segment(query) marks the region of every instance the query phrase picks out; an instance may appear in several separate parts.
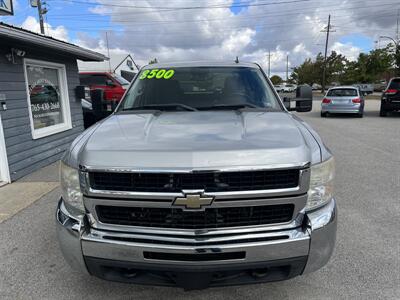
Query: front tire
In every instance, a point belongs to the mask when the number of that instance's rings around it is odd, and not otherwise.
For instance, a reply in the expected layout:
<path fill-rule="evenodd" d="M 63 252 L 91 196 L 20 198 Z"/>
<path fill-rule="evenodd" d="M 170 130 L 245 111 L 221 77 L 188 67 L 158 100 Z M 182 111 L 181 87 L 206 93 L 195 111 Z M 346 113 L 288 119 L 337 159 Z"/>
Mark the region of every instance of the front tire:
<path fill-rule="evenodd" d="M 380 115 L 379 113 L 380 117 L 386 117 L 387 116 L 387 112 L 382 106 L 381 104 L 380 111 Z"/>

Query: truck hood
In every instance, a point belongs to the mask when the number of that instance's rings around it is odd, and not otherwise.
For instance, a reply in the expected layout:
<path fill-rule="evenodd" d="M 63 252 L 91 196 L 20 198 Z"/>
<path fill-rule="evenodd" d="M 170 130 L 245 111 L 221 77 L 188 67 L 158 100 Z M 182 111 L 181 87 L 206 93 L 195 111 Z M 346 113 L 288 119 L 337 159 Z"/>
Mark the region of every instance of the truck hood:
<path fill-rule="evenodd" d="M 272 168 L 293 165 L 299 166 L 320 159 L 320 149 L 315 139 L 301 122 L 287 112 L 265 112 L 201 111 L 199 112 L 164 112 L 157 115 L 149 113 L 115 114 L 106 119 L 77 143 L 79 149 L 71 149 L 75 164 L 102 169 L 114 168 L 127 169 L 181 170 L 206 169 L 215 169 L 242 167 L 265 167 Z"/>

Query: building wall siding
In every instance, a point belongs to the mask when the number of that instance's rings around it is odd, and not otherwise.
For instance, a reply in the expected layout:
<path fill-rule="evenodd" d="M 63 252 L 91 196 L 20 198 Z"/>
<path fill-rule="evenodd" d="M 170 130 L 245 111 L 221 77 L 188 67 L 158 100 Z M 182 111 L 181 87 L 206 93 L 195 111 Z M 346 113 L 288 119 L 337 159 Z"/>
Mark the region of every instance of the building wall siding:
<path fill-rule="evenodd" d="M 72 124 L 72 129 L 35 140 L 32 138 L 25 81 L 23 65 L 23 60 L 17 56 L 15 65 L 8 61 L 5 56 L 11 47 L 16 47 L 9 45 L 0 45 L 0 94 L 6 94 L 7 111 L 0 111 L 2 120 L 10 172 L 11 180 L 13 181 L 53 162 L 57 161 L 75 138 L 78 135 L 84 130 L 83 125 L 83 116 L 81 104 L 75 97 L 75 88 L 79 83 L 78 69 L 76 59 L 70 57 L 57 55 L 51 52 L 46 53 L 41 50 L 22 45 L 18 46 L 27 52 L 24 58 L 34 59 L 63 64 L 65 65 L 66 69 Z"/>

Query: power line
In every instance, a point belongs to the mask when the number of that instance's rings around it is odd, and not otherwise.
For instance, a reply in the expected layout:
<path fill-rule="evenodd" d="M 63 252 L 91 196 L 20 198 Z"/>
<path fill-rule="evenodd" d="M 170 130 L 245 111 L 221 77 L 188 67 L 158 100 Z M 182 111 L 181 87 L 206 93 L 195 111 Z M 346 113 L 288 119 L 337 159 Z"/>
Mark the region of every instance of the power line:
<path fill-rule="evenodd" d="M 227 8 L 253 7 L 266 6 L 274 5 L 289 4 L 303 2 L 307 2 L 311 0 L 295 0 L 276 2 L 259 3 L 237 4 L 221 5 L 195 6 L 184 6 L 180 7 L 162 6 L 144 6 L 130 5 L 112 4 L 87 1 L 71 0 L 62 0 L 65 2 L 69 2 L 88 5 L 98 5 L 108 7 L 132 8 L 141 9 L 164 10 L 171 10 L 169 9 L 178 10 L 189 10 L 204 9 Z"/>
<path fill-rule="evenodd" d="M 147 25 L 172 24 L 175 24 L 179 22 L 175 21 L 168 21 L 149 23 L 138 23 L 134 21 L 130 20 L 121 20 L 116 23 L 122 23 L 121 26 L 125 23 L 133 23 L 137 27 Z M 263 24 L 255 23 L 255 25 L 260 26 L 277 26 L 282 27 L 287 25 L 291 25 L 304 24 L 305 22 L 304 20 L 299 22 L 285 23 L 280 22 L 274 23 L 265 23 Z M 377 13 L 363 15 L 364 17 L 368 17 L 372 16 L 376 19 L 384 18 L 398 15 L 393 13 L 389 14 L 387 13 L 394 10 L 385 10 L 383 14 L 375 14 Z M 353 14 L 343 14 L 339 15 L 335 15 L 335 19 L 346 18 L 353 16 Z M 72 20 L 68 18 L 64 18 L 77 23 L 81 21 L 83 22 L 88 21 L 99 22 L 99 20 Z M 100 26 L 95 26 L 86 26 L 81 28 L 103 28 Z M 248 19 L 251 21 L 257 17 L 249 16 L 244 19 Z M 347 22 L 348 23 L 360 22 L 359 19 Z M 227 27 L 223 27 L 219 26 L 219 28 L 234 28 L 230 25 Z M 239 28 L 244 28 L 250 25 L 243 25 Z M 265 16 L 262 16 L 262 19 L 265 19 Z M 55 18 L 52 14 L 52 19 Z M 224 21 L 228 18 L 223 18 Z M 286 16 L 285 14 L 280 16 Z M 203 20 L 206 21 L 208 20 Z M 337 26 L 340 27 L 342 26 Z M 240 27 L 235 27 L 238 28 Z"/>
<path fill-rule="evenodd" d="M 213 29 L 213 33 L 216 34 L 220 32 L 226 32 L 227 29 L 231 30 L 235 30 L 246 29 L 250 27 L 255 27 L 258 29 L 263 28 L 286 27 L 290 27 L 294 25 L 300 25 L 304 24 L 304 20 L 300 22 L 284 23 L 267 23 L 261 24 L 257 23 L 251 24 L 245 24 L 238 26 L 221 26 Z M 176 29 L 169 33 L 164 31 L 169 29 L 165 27 L 160 28 L 160 31 L 156 31 L 152 33 L 148 32 L 137 26 L 139 28 L 136 30 L 132 30 L 121 28 L 120 32 L 129 33 L 134 33 L 138 36 L 141 34 L 146 36 L 153 35 L 172 35 L 170 36 L 178 35 L 182 37 L 185 36 L 192 36 L 194 33 L 187 33 L 187 30 L 176 30 Z M 81 26 L 77 27 L 69 26 L 68 28 L 69 30 L 84 31 L 102 30 L 106 30 L 119 31 L 115 30 L 113 25 L 107 25 L 105 26 Z M 386 18 L 390 16 L 394 16 L 394 14 L 384 14 L 380 15 L 374 14 L 366 15 L 366 17 L 373 16 L 377 19 L 382 18 Z M 352 15 L 341 15 L 334 18 L 336 19 L 347 18 Z M 354 21 L 349 21 L 345 24 L 349 24 L 357 22 L 359 23 L 359 20 L 352 20 Z M 338 26 L 337 27 L 344 28 L 346 27 Z M 367 29 L 370 31 L 376 29 Z M 354 26 L 352 29 L 354 30 Z"/>
<path fill-rule="evenodd" d="M 210 46 L 220 45 L 220 42 L 208 43 L 193 43 L 193 42 L 186 44 L 179 43 L 179 45 L 177 46 L 171 46 L 164 44 L 149 43 L 147 44 L 140 44 L 135 41 L 130 41 L 133 43 L 132 46 L 138 48 L 144 48 L 171 47 L 183 48 L 204 47 L 212 47 Z M 271 40 L 267 40 L 265 41 L 267 44 L 264 43 L 263 46 L 276 46 L 277 41 L 278 42 L 289 42 L 298 41 L 300 42 L 306 40 L 313 40 L 316 38 L 314 37 L 303 37 L 305 38 L 293 39 Z M 130 47 L 131 44 L 127 43 L 124 44 L 129 47 Z"/>
<path fill-rule="evenodd" d="M 281 13 L 273 13 L 251 14 L 243 17 L 235 16 L 235 19 L 259 18 L 263 18 L 269 16 L 273 17 L 278 16 L 297 15 L 300 13 L 305 13 L 310 9 L 313 14 L 315 11 L 315 6 L 312 7 L 300 8 L 292 10 L 283 10 L 287 13 L 279 14 Z M 193 19 L 187 20 L 181 20 L 159 21 L 154 21 L 147 23 L 138 23 L 134 20 L 130 21 L 138 24 L 169 23 L 196 22 L 205 22 L 225 20 L 226 16 L 221 18 L 206 19 L 194 20 Z M 100 14 L 88 13 L 80 14 L 76 13 L 72 14 L 63 14 L 59 15 L 55 14 L 51 16 L 63 18 L 72 17 L 82 18 L 80 17 L 84 16 L 101 17 L 105 15 L 112 15 L 116 12 L 111 11 L 109 12 L 103 12 Z M 351 7 L 345 7 L 333 9 L 328 7 L 337 7 L 337 5 L 324 5 L 323 8 L 318 10 L 318 13 L 325 11 L 325 10 L 330 13 L 334 11 L 347 10 L 345 11 L 351 10 Z M 391 2 L 389 3 L 382 3 L 371 5 L 363 5 L 363 7 L 356 7 L 357 11 L 364 9 L 375 7 L 391 6 L 395 3 Z M 131 16 L 136 15 L 142 15 L 146 13 L 152 13 L 150 12 L 141 12 L 135 13 L 128 11 L 126 12 L 118 12 L 118 16 L 122 16 L 127 15 Z M 365 1 L 353 1 L 352 4 L 361 3 L 365 3 Z M 85 18 L 85 19 L 81 21 L 86 21 L 89 19 Z M 389 9 L 391 13 L 394 9 Z M 91 20 L 94 21 L 99 21 L 97 20 Z M 98 5 L 101 6 L 101 4 Z M 67 19 L 70 20 L 70 18 Z"/>
<path fill-rule="evenodd" d="M 217 21 L 227 20 L 227 17 L 223 18 L 210 19 L 190 20 L 171 20 L 157 21 L 142 23 L 138 22 L 135 20 L 114 20 L 113 23 L 128 24 L 133 24 L 136 26 L 158 26 L 164 24 L 194 23 L 200 23 L 205 22 L 207 23 Z M 81 22 L 99 22 L 98 16 L 94 15 L 92 19 L 85 18 L 79 17 L 79 19 L 74 19 L 69 17 L 65 17 L 57 16 L 52 15 L 52 18 L 60 20 L 66 20 L 78 23 Z M 246 20 L 253 21 L 256 19 L 264 19 L 270 15 L 266 14 L 264 15 L 249 15 L 245 17 L 231 17 L 234 21 Z M 386 14 L 386 13 L 394 11 L 391 9 L 389 10 L 383 10 L 379 12 L 385 12 L 385 14 L 371 14 L 363 15 L 366 16 L 396 16 L 396 14 Z M 279 14 L 273 15 L 273 17 L 277 17 L 294 15 L 298 15 L 300 13 L 296 12 L 297 13 Z M 354 14 L 345 14 L 343 15 L 336 15 L 337 18 L 345 17 L 349 17 Z M 279 22 L 274 24 L 284 25 L 288 23 Z M 104 20 L 104 22 L 108 22 L 110 20 Z M 303 21 L 299 23 L 305 23 Z M 358 23 L 360 20 L 357 20 Z"/>
<path fill-rule="evenodd" d="M 210 20 L 204 19 L 206 20 L 188 20 L 178 21 L 180 20 L 174 21 L 163 21 L 148 23 L 148 25 L 158 24 L 168 24 L 169 22 L 173 23 L 186 22 L 207 22 L 212 21 L 218 19 L 208 19 Z M 280 27 L 289 25 L 289 26 L 297 24 L 303 24 L 304 22 L 299 23 L 290 23 L 262 24 L 264 25 L 255 24 L 252 26 L 263 27 L 268 27 L 266 26 L 272 27 L 276 25 Z M 152 33 L 147 33 L 140 31 L 134 31 L 124 30 L 124 32 L 133 32 L 142 33 L 148 35 Z M 90 2 L 86 3 L 95 5 L 103 6 L 107 6 L 100 3 Z M 368 7 L 388 5 L 393 5 L 393 3 L 388 3 L 386 4 L 372 5 Z M 344 8 L 340 9 L 332 9 L 329 11 L 340 10 L 350 10 L 350 8 Z M 79 27 L 78 31 L 84 31 L 85 28 L 90 28 L 86 26 L 87 27 Z M 283 40 L 275 40 L 278 41 L 292 41 L 297 39 L 285 39 Z M 280 2 L 277 4 L 292 3 L 292 0 L 287 2 Z M 146 23 L 135 23 L 135 25 L 147 25 Z M 204 6 L 201 8 L 216 8 L 211 6 Z M 171 7 L 167 9 L 182 9 L 182 7 L 174 8 Z M 227 8 L 236 7 L 231 5 L 224 6 Z M 350 21 L 347 23 L 358 22 L 360 20 L 355 20 L 354 21 Z M 357 9 L 364 9 L 369 6 L 363 6 L 363 8 L 359 7 Z M 178 34 L 182 36 L 178 31 L 174 31 L 174 34 Z M 248 28 L 248 26 L 241 26 L 240 28 Z M 245 18 L 254 18 L 250 15 Z M 272 16 L 278 16 L 278 14 L 272 14 Z M 223 30 L 225 27 L 220 27 L 219 29 Z M 372 14 L 370 15 L 376 17 L 376 14 Z M 96 26 L 92 28 L 102 28 L 97 26 Z M 80 2 L 78 1 L 68 1 L 71 2 Z M 342 17 L 347 17 L 351 15 L 347 15 Z M 163 32 L 162 35 L 168 34 Z M 157 9 L 157 7 L 153 7 L 153 9 Z M 382 17 L 386 17 L 390 15 L 386 15 Z M 219 18 L 222 20 L 227 18 Z M 233 29 L 231 26 L 227 28 Z M 141 45 L 144 47 L 151 47 L 147 46 Z M 364 15 L 365 18 L 369 15 Z M 240 18 L 235 16 L 235 19 Z M 99 21 L 97 20 L 89 20 L 92 21 Z M 297 40 L 304 40 L 304 38 Z M 250 6 L 248 5 L 241 5 L 244 6 Z M 267 3 L 261 3 L 265 5 Z M 298 12 L 292 14 L 298 14 Z M 285 15 L 284 13 L 279 15 Z M 297 2 L 302 2 L 300 1 L 294 1 Z M 88 20 L 82 20 L 85 21 L 90 21 Z M 133 8 L 138 8 L 137 6 Z M 268 3 L 271 5 L 272 3 Z M 323 6 L 325 7 L 329 5 Z M 150 46 L 154 46 L 153 44 Z M 360 1 L 363 2 L 365 1 Z M 219 7 L 222 8 L 224 7 Z"/>

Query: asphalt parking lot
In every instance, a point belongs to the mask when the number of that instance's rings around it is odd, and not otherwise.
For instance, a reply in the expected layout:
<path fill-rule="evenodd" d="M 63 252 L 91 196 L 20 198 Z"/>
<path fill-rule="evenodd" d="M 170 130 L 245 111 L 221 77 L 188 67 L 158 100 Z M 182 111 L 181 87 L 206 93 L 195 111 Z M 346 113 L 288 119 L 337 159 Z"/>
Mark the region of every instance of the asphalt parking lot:
<path fill-rule="evenodd" d="M 395 114 L 386 118 L 379 118 L 379 101 L 369 100 L 366 105 L 365 115 L 363 119 L 341 116 L 336 116 L 325 119 L 319 117 L 319 102 L 315 101 L 313 112 L 298 114 L 317 130 L 336 157 L 336 196 L 339 208 L 339 218 L 337 242 L 334 254 L 328 265 L 315 273 L 282 282 L 237 287 L 215 288 L 206 290 L 186 292 L 176 288 L 148 287 L 107 282 L 72 271 L 63 259 L 57 244 L 54 226 L 54 213 L 59 190 L 54 190 L 10 219 L 0 224 L 0 299 L 192 299 L 400 299 L 400 114 Z"/>

